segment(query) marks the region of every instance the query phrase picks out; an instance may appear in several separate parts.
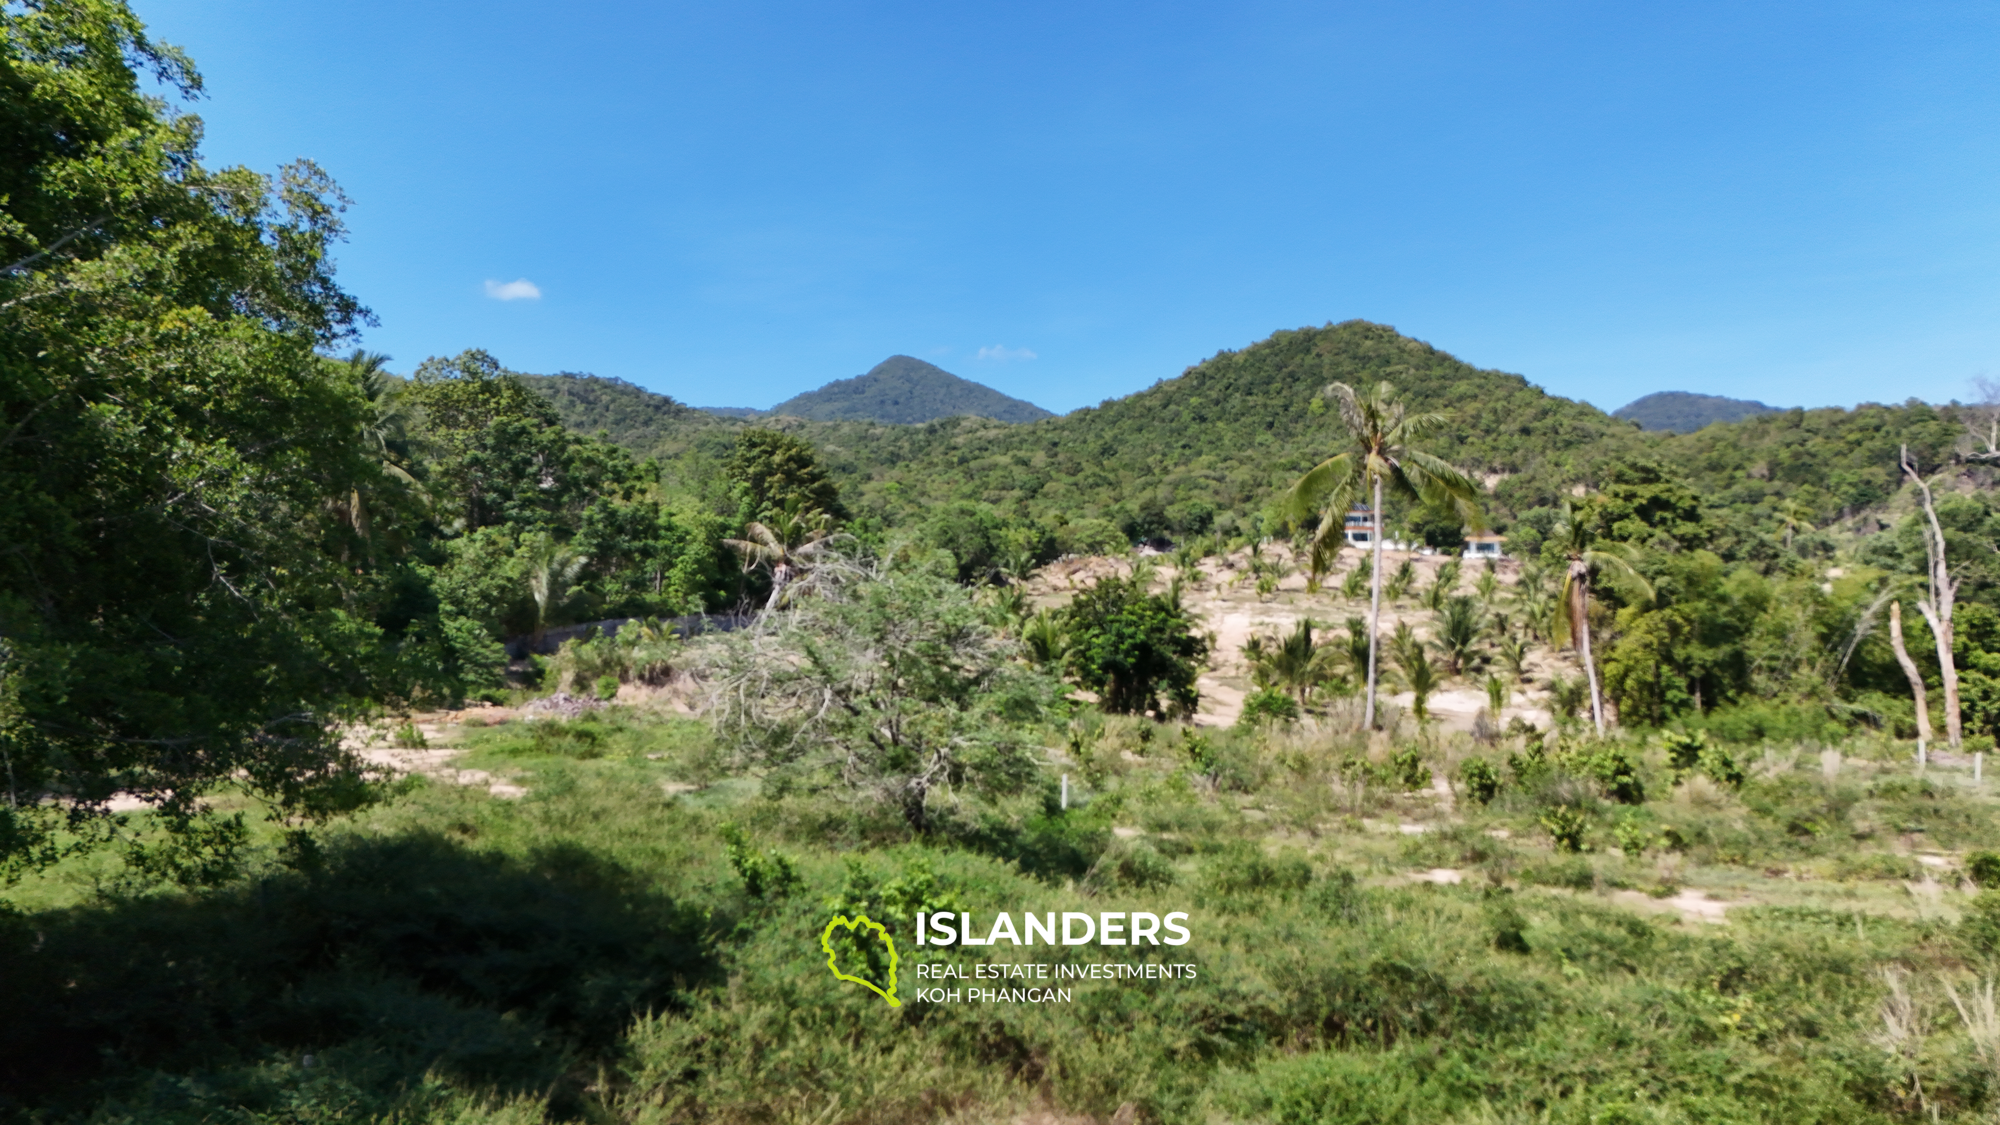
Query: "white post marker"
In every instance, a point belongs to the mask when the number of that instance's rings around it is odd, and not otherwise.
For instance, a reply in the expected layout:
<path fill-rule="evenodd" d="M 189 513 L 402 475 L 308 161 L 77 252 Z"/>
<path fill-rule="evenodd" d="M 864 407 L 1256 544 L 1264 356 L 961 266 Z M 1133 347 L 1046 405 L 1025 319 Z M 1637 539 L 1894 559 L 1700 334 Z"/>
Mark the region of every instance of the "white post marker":
<path fill-rule="evenodd" d="M 1973 779 L 1977 785 L 1982 781 L 1983 767 L 1983 752 L 1975 753 L 1974 762 Z"/>
<path fill-rule="evenodd" d="M 1066 811 L 1069 804 L 1069 781 L 1068 776 L 1065 772 L 1061 779 L 1061 808 Z"/>

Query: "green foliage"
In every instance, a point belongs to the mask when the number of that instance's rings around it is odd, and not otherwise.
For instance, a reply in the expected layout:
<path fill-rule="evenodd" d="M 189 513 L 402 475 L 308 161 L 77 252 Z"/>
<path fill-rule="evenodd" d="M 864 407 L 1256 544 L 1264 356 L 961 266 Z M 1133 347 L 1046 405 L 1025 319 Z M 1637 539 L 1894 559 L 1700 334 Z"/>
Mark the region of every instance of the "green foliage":
<path fill-rule="evenodd" d="M 666 683 L 681 652 L 681 643 L 669 626 L 654 619 L 628 622 L 610 636 L 589 635 L 563 642 L 551 662 L 558 688 L 575 691 L 600 685 L 608 678 L 613 684 L 634 683 L 658 686 Z"/>
<path fill-rule="evenodd" d="M 1081 685 L 1099 695 L 1101 708 L 1112 714 L 1159 712 L 1163 694 L 1174 713 L 1192 715 L 1197 703 L 1195 680 L 1209 647 L 1206 640 L 1194 632 L 1194 621 L 1175 599 L 1147 593 L 1134 579 L 1105 578 L 1076 596 L 1064 612 L 1065 632 L 1068 637 L 1067 668 Z"/>
<path fill-rule="evenodd" d="M 750 428 L 738 435 L 728 469 L 730 477 L 744 489 L 744 519 L 768 522 L 791 506 L 803 511 L 816 511 L 838 520 L 848 515 L 838 488 L 819 461 L 811 445 L 801 437 L 775 430 Z"/>
<path fill-rule="evenodd" d="M 1607 796 L 1620 803 L 1634 805 L 1645 803 L 1645 788 L 1637 766 L 1621 747 L 1611 744 L 1588 744 L 1563 756 L 1563 765 L 1576 774 L 1590 778 L 1603 787 Z"/>
<path fill-rule="evenodd" d="M 1009 423 L 1024 423 L 1054 417 L 1049 411 L 947 372 L 927 362 L 899 354 L 882 361 L 864 375 L 849 379 L 837 380 L 777 404 L 767 413 L 827 421 L 848 421 L 916 424 L 967 414 Z"/>
<path fill-rule="evenodd" d="M 1406 746 L 1393 757 L 1390 764 L 1395 781 L 1405 790 L 1416 791 L 1429 788 L 1433 780 L 1433 773 L 1415 746 Z"/>
<path fill-rule="evenodd" d="M 860 573 L 825 596 L 806 600 L 769 626 L 732 636 L 715 650 L 709 674 L 716 686 L 718 727 L 750 762 L 774 772 L 767 784 L 778 786 L 837 784 L 858 796 L 895 806 L 913 830 L 928 831 L 932 825 L 929 795 L 942 787 L 998 793 L 1019 791 L 1036 772 L 1029 724 L 1043 719 L 1055 703 L 1055 684 L 1015 660 L 1016 645 L 993 627 L 967 590 L 928 572 L 892 570 Z"/>
<path fill-rule="evenodd" d="M 1724 746 L 1713 743 L 1703 731 L 1668 731 L 1661 736 L 1670 765 L 1678 779 L 1697 773 L 1701 774 L 1720 784 L 1735 787 L 1743 785 L 1746 775 L 1734 756 Z"/>
<path fill-rule="evenodd" d="M 745 893 L 754 899 L 781 898 L 797 890 L 801 881 L 793 861 L 775 849 L 758 852 L 740 826 L 732 822 L 725 822 L 719 831 L 726 845 L 726 856 L 730 865 L 744 884 Z"/>
<path fill-rule="evenodd" d="M 1967 875 L 1974 884 L 1984 889 L 2000 889 L 2000 853 L 1989 851 L 1974 851 L 1965 856 L 1965 868 Z"/>
<path fill-rule="evenodd" d="M 1576 807 L 1565 805 L 1556 805 L 1544 809 L 1539 815 L 1538 822 L 1549 835 L 1555 850 L 1566 853 L 1577 853 L 1584 850 L 1588 821 L 1587 815 Z"/>
<path fill-rule="evenodd" d="M 1485 616 L 1476 598 L 1461 595 L 1445 599 L 1436 626 L 1436 646 L 1445 658 L 1450 675 L 1466 674 L 1478 658 L 1478 645 L 1486 630 Z"/>
<path fill-rule="evenodd" d="M 332 277 L 345 197 L 319 168 L 303 160 L 271 174 L 205 167 L 197 150 L 202 125 L 139 89 L 135 71 L 148 71 L 164 92 L 195 96 L 201 83 L 183 54 L 151 41 L 123 3 L 73 0 L 0 9 L 0 118 L 7 122 L 0 188 L 0 460 L 0 637 L 6 637 L 0 743 L 10 767 L 8 808 L 0 816 L 0 868 L 66 841 L 79 844 L 109 829 L 99 817 L 116 789 L 140 796 L 186 826 L 200 819 L 204 793 L 231 783 L 307 817 L 326 815 L 353 793 L 354 768 L 328 727 L 335 718 L 382 696 L 412 692 L 394 645 L 371 619 L 384 581 L 363 527 L 396 527 L 410 494 L 364 434 L 378 419 L 358 371 L 317 356 L 368 318 Z"/>
<path fill-rule="evenodd" d="M 1480 758 L 1468 758 L 1460 768 L 1461 785 L 1469 798 L 1483 805 L 1489 804 L 1499 795 L 1501 785 L 1499 774 L 1489 762 Z"/>
<path fill-rule="evenodd" d="M 1244 656 L 1251 667 L 1253 681 L 1260 689 L 1274 687 L 1290 691 L 1295 697 L 1300 708 L 1304 707 L 1315 690 L 1341 681 L 1337 666 L 1341 659 L 1341 651 L 1329 645 L 1315 644 L 1314 623 L 1309 619 L 1301 619 L 1290 633 L 1280 638 L 1252 637 L 1245 643 Z"/>
<path fill-rule="evenodd" d="M 1238 720 L 1238 725 L 1251 727 L 1274 723 L 1294 722 L 1299 718 L 1300 710 L 1297 701 L 1283 690 L 1275 687 L 1257 688 L 1245 696 Z"/>

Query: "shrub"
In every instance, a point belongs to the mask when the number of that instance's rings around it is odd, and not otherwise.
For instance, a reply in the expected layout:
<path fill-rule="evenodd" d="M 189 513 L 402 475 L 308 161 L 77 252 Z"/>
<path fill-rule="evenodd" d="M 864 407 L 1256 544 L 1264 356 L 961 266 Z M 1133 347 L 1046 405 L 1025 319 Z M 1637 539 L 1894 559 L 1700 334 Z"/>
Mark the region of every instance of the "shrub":
<path fill-rule="evenodd" d="M 1546 809 L 1540 814 L 1539 823 L 1549 834 L 1557 851 L 1567 853 L 1577 853 L 1584 850 L 1584 840 L 1588 822 L 1585 813 L 1573 807 L 1558 805 Z"/>
<path fill-rule="evenodd" d="M 1105 852 L 1096 865 L 1089 880 L 1093 885 L 1141 890 L 1163 888 L 1175 884 L 1178 874 L 1171 862 L 1150 845 L 1139 841 L 1121 841 Z"/>
<path fill-rule="evenodd" d="M 1745 772 L 1735 757 L 1726 749 L 1712 742 L 1704 731 L 1668 731 L 1662 738 L 1677 781 L 1697 772 L 1722 785 L 1739 788 L 1747 778 Z"/>
<path fill-rule="evenodd" d="M 1642 855 L 1652 841 L 1643 823 L 1634 816 L 1627 815 L 1614 826 L 1613 832 L 1615 841 L 1622 852 L 1629 858 L 1637 858 Z"/>
<path fill-rule="evenodd" d="M 1498 795 L 1501 783 L 1498 773 L 1489 762 L 1480 758 L 1467 759 L 1461 769 L 1461 782 L 1468 797 L 1482 804 L 1488 804 Z"/>
<path fill-rule="evenodd" d="M 2000 891 L 1986 890 L 1977 895 L 1965 909 L 1957 928 L 1958 938 L 1979 956 L 1990 958 L 2000 954 Z"/>
<path fill-rule="evenodd" d="M 1294 722 L 1300 717 L 1296 701 L 1283 690 L 1273 687 L 1257 689 L 1246 696 L 1238 722 L 1238 726 L 1260 726 L 1275 722 Z"/>
<path fill-rule="evenodd" d="M 1645 790 L 1636 766 L 1621 748 L 1600 745 L 1571 755 L 1566 763 L 1574 772 L 1598 782 L 1612 799 L 1624 804 L 1635 805 L 1645 803 Z"/>
<path fill-rule="evenodd" d="M 601 701 L 610 701 L 616 697 L 620 689 L 620 682 L 617 676 L 608 674 L 598 677 L 594 686 L 594 693 L 596 698 Z"/>
<path fill-rule="evenodd" d="M 426 749 L 428 744 L 425 734 L 411 721 L 405 721 L 396 727 L 391 736 L 391 744 L 395 747 L 405 749 Z"/>
<path fill-rule="evenodd" d="M 1990 851 L 1975 851 L 1966 856 L 1966 870 L 1969 877 L 1975 884 L 1983 889 L 1992 890 L 2000 889 L 2000 855 Z"/>
<path fill-rule="evenodd" d="M 1414 746 L 1407 746 L 1393 757 L 1391 764 L 1394 778 L 1405 790 L 1414 791 L 1426 788 L 1432 784 L 1433 773 Z"/>

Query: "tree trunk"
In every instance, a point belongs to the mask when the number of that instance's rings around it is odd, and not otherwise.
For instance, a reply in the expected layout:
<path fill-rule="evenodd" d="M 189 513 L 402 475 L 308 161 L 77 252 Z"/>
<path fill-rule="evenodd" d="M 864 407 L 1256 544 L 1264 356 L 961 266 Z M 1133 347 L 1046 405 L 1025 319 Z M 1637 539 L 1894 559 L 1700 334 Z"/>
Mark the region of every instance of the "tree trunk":
<path fill-rule="evenodd" d="M 1373 483 L 1373 506 L 1371 510 L 1371 536 L 1372 554 L 1371 599 L 1367 677 L 1363 730 L 1374 730 L 1375 724 L 1376 699 L 1378 678 L 1379 620 L 1382 589 L 1383 554 L 1382 482 L 1378 476 Z"/>
<path fill-rule="evenodd" d="M 1581 627 L 1582 638 L 1581 653 L 1590 689 L 1593 718 L 1597 734 L 1601 737 L 1605 734 L 1605 725 L 1599 683 L 1594 664 L 1589 624 L 1587 619 L 1588 597 L 1586 589 L 1584 600 L 1585 612 Z"/>
<path fill-rule="evenodd" d="M 1590 690 L 1593 722 L 1599 737 L 1604 734 L 1605 727 L 1603 718 L 1600 689 L 1594 663 L 1588 618 L 1589 600 L 1589 564 L 1579 557 L 1571 561 L 1567 581 L 1570 600 L 1569 612 L 1572 632 L 1572 643 L 1580 652 Z"/>
<path fill-rule="evenodd" d="M 1901 453 L 1901 466 L 1919 490 L 1928 527 L 1925 534 L 1928 586 L 1927 597 L 1917 603 L 1933 633 L 1939 659 L 1947 738 L 1954 752 L 1961 748 L 1962 727 L 1957 673 L 1953 656 L 1953 625 L 1956 581 L 1951 575 L 1946 552 L 1947 544 L 1935 511 L 1931 490 L 1916 469 L 1905 445 Z"/>
<path fill-rule="evenodd" d="M 1924 757 L 1932 734 L 1929 720 L 1926 689 L 1921 673 L 1906 649 L 1903 635 L 1899 600 L 1890 604 L 1890 638 L 1893 651 L 1911 686 L 1915 703 L 1915 719 L 1918 735 L 1918 754 L 1920 762 Z"/>

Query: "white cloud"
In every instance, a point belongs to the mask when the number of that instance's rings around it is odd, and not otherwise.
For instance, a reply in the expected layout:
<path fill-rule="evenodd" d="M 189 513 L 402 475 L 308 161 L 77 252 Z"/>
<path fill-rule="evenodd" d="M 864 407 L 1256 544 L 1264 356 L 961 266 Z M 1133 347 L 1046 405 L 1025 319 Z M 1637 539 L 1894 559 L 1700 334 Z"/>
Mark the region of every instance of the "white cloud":
<path fill-rule="evenodd" d="M 485 293 L 490 298 L 502 301 L 526 300 L 539 300 L 542 295 L 541 290 L 529 280 L 523 278 L 510 282 L 502 283 L 489 279 L 484 282 Z"/>
<path fill-rule="evenodd" d="M 981 347 L 977 353 L 977 358 L 983 361 L 988 360 L 1000 362 L 1033 360 L 1038 358 L 1036 353 L 1026 348 L 1011 348 L 1001 345 L 994 345 L 989 347 Z"/>

